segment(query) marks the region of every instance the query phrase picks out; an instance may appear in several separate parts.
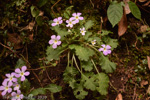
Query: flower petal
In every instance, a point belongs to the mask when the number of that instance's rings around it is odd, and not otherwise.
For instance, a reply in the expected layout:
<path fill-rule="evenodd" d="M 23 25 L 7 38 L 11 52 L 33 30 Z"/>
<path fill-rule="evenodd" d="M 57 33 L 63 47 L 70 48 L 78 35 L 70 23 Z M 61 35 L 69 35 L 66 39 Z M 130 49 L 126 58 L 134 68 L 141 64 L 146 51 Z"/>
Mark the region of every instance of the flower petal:
<path fill-rule="evenodd" d="M 22 76 L 21 79 L 21 81 L 24 81 L 25 80 L 25 76 Z"/>
<path fill-rule="evenodd" d="M 59 22 L 62 18 L 63 17 L 58 17 Z"/>
<path fill-rule="evenodd" d="M 79 17 L 79 20 L 83 20 L 84 18 L 83 17 Z"/>
<path fill-rule="evenodd" d="M 52 46 L 54 49 L 57 48 L 57 44 L 53 44 L 53 46 Z"/>
<path fill-rule="evenodd" d="M 29 72 L 25 72 L 24 75 L 27 76 L 31 73 Z"/>
<path fill-rule="evenodd" d="M 102 48 L 105 48 L 105 44 L 104 44 L 100 46 L 104 47 Z"/>
<path fill-rule="evenodd" d="M 13 85 L 12 81 L 9 81 L 8 84 L 8 86 L 12 86 Z"/>
<path fill-rule="evenodd" d="M 15 75 L 18 79 L 20 76 L 20 74 L 15 74 Z"/>
<path fill-rule="evenodd" d="M 60 20 L 59 23 L 60 24 L 64 21 L 62 20 Z"/>
<path fill-rule="evenodd" d="M 4 80 L 2 84 L 3 86 L 7 86 L 7 80 Z"/>
<path fill-rule="evenodd" d="M 72 16 L 76 16 L 78 14 L 74 13 L 73 12 Z"/>
<path fill-rule="evenodd" d="M 16 96 L 16 92 L 12 92 L 11 95 L 12 96 Z"/>
<path fill-rule="evenodd" d="M 0 90 L 4 90 L 4 86 L 0 86 Z"/>
<path fill-rule="evenodd" d="M 25 72 L 27 68 L 26 66 L 22 66 L 22 68 L 21 68 L 23 72 Z"/>
<path fill-rule="evenodd" d="M 12 80 L 13 82 L 17 82 L 17 78 L 13 78 Z"/>
<path fill-rule="evenodd" d="M 0 94 L 3 96 L 7 94 L 5 93 L 8 91 L 4 91 Z"/>
<path fill-rule="evenodd" d="M 12 88 L 9 88 L 8 91 L 8 93 L 12 92 Z"/>
<path fill-rule="evenodd" d="M 56 23 L 52 23 L 51 26 L 56 26 L 58 24 Z"/>
<path fill-rule="evenodd" d="M 99 51 L 104 51 L 104 48 L 100 48 Z"/>
<path fill-rule="evenodd" d="M 75 17 L 72 17 L 68 20 L 72 21 L 75 20 Z"/>
<path fill-rule="evenodd" d="M 56 18 L 52 20 L 55 22 L 57 22 L 59 20 Z"/>
<path fill-rule="evenodd" d="M 16 69 L 15 70 L 16 73 L 20 73 L 22 71 L 18 68 Z"/>
<path fill-rule="evenodd" d="M 79 16 L 83 13 L 77 13 L 77 16 Z"/>
<path fill-rule="evenodd" d="M 112 48 L 108 45 L 107 44 L 106 49 L 110 49 Z"/>
<path fill-rule="evenodd" d="M 111 54 L 111 50 L 107 50 L 108 54 Z"/>
<path fill-rule="evenodd" d="M 56 39 L 56 35 L 52 35 L 51 38 L 52 39 Z"/>
<path fill-rule="evenodd" d="M 57 45 L 60 45 L 61 43 L 61 41 L 59 41 L 58 40 Z"/>
<path fill-rule="evenodd" d="M 103 51 L 103 53 L 104 55 L 108 55 L 107 49 L 106 51 Z"/>
<path fill-rule="evenodd" d="M 55 38 L 58 40 L 61 38 L 59 35 Z"/>
<path fill-rule="evenodd" d="M 53 44 L 54 42 L 54 40 L 49 40 L 49 44 Z"/>
<path fill-rule="evenodd" d="M 10 77 L 10 74 L 5 74 L 6 77 Z"/>

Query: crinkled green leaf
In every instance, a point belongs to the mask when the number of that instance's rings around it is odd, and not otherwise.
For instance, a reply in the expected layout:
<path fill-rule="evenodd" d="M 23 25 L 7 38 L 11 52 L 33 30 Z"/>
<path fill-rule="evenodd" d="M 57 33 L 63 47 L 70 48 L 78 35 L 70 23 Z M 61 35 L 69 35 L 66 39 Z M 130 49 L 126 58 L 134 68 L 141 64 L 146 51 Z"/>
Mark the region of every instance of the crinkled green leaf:
<path fill-rule="evenodd" d="M 73 67 L 66 67 L 66 71 L 65 69 L 63 76 L 64 76 L 64 81 L 67 82 L 68 82 L 74 79 L 77 74 L 79 73 L 77 69 Z"/>
<path fill-rule="evenodd" d="M 91 61 L 86 61 L 88 62 L 83 62 L 81 63 L 82 67 L 82 69 L 83 67 L 85 71 L 91 71 L 93 68 L 93 63 L 92 65 Z"/>
<path fill-rule="evenodd" d="M 47 55 L 46 59 L 49 60 L 47 62 L 54 60 L 58 60 L 61 53 L 62 53 L 63 49 L 60 47 L 59 47 L 55 49 L 52 48 L 52 46 L 48 46 L 47 50 L 46 51 L 46 55 Z"/>
<path fill-rule="evenodd" d="M 96 89 L 96 86 L 94 82 L 95 78 L 93 73 L 88 73 L 84 74 L 86 75 L 82 74 L 82 79 L 84 82 L 84 87 L 87 89 L 89 89 L 93 91 Z"/>
<path fill-rule="evenodd" d="M 73 44 L 68 47 L 71 49 L 75 49 L 75 52 L 79 59 L 84 61 L 88 61 L 89 58 L 94 55 L 94 51 L 91 49 L 87 47 L 83 47 L 79 45 L 78 45 Z"/>
<path fill-rule="evenodd" d="M 27 93 L 28 93 L 28 92 L 30 89 L 31 84 L 30 83 L 26 78 L 21 85 L 21 89 L 25 90 L 23 91 Z"/>
<path fill-rule="evenodd" d="M 84 34 L 86 35 L 82 37 L 86 40 L 87 40 L 90 35 L 92 35 L 92 32 L 88 32 L 88 31 Z"/>
<path fill-rule="evenodd" d="M 117 48 L 118 44 L 118 43 L 117 39 L 115 39 L 107 38 L 107 40 L 106 44 L 111 46 L 111 50 L 114 50 L 112 49 Z"/>
<path fill-rule="evenodd" d="M 63 39 L 65 35 L 66 37 L 66 35 L 70 33 L 66 30 L 64 29 L 62 29 L 58 26 L 55 26 L 50 29 L 54 30 L 57 34 L 58 35 L 62 36 L 61 37 L 61 39 Z"/>
<path fill-rule="evenodd" d="M 87 30 L 91 28 L 94 24 L 95 23 L 91 20 L 88 20 L 85 24 L 85 30 Z"/>
<path fill-rule="evenodd" d="M 33 96 L 41 94 L 46 94 L 46 90 L 43 88 L 36 88 L 38 89 L 34 89 L 33 92 L 32 90 L 30 94 L 33 94 Z"/>
<path fill-rule="evenodd" d="M 48 87 L 47 85 L 45 89 L 51 91 L 49 92 L 55 93 L 60 92 L 62 89 L 62 87 L 55 84 L 49 84 Z"/>
<path fill-rule="evenodd" d="M 131 12 L 134 16 L 135 17 L 138 19 L 141 19 L 141 13 L 139 9 L 135 3 L 131 1 L 129 1 L 128 3 L 129 5 L 129 9 L 130 7 Z"/>
<path fill-rule="evenodd" d="M 113 33 L 113 32 L 106 30 L 102 30 L 101 36 L 105 36 L 111 33 Z"/>
<path fill-rule="evenodd" d="M 80 85 L 76 88 L 78 89 L 73 90 L 75 91 L 73 92 L 76 98 L 81 100 L 85 98 L 86 95 L 88 95 L 88 92 L 83 89 L 82 85 Z"/>
<path fill-rule="evenodd" d="M 116 64 L 115 63 L 110 61 L 111 60 L 107 59 L 109 58 L 102 55 L 100 58 L 100 64 L 102 69 L 105 70 L 106 73 L 112 73 L 116 68 Z"/>
<path fill-rule="evenodd" d="M 109 6 L 107 11 L 107 15 L 109 20 L 113 27 L 121 20 L 123 13 L 123 8 L 121 4 L 122 3 L 114 3 L 110 5 Z"/>
<path fill-rule="evenodd" d="M 96 77 L 96 81 L 98 84 L 98 86 L 96 88 L 98 92 L 102 95 L 106 95 L 108 92 L 107 91 L 109 90 L 107 90 L 109 86 L 109 78 L 106 74 L 102 73 L 100 73 L 95 76 Z"/>

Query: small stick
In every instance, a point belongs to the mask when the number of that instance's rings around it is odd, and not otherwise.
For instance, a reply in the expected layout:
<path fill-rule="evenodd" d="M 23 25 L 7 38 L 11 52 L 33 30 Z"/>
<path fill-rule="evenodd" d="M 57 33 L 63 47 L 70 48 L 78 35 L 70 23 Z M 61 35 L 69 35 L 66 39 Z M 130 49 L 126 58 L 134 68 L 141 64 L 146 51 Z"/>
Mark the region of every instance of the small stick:
<path fill-rule="evenodd" d="M 57 17 L 53 9 L 54 6 L 62 0 L 58 0 L 51 8 L 52 11 L 55 16 L 56 17 Z"/>

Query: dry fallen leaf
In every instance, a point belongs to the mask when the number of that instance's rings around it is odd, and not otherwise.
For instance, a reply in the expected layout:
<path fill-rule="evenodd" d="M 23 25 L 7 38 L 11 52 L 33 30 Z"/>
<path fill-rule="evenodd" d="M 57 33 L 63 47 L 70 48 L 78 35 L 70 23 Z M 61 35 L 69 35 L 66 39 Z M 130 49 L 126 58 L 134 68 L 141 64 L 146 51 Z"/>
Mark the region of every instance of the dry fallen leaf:
<path fill-rule="evenodd" d="M 144 2 L 148 0 L 146 0 L 139 0 L 139 2 Z"/>
<path fill-rule="evenodd" d="M 146 31 L 148 27 L 147 25 L 142 25 L 140 28 L 141 33 L 142 32 L 146 32 Z"/>
<path fill-rule="evenodd" d="M 125 12 L 125 9 L 122 17 L 119 23 L 118 24 L 118 32 L 119 38 L 121 36 L 126 32 L 128 24 L 127 25 L 127 20 Z"/>
<path fill-rule="evenodd" d="M 147 90 L 147 94 L 150 94 L 150 84 Z"/>
<path fill-rule="evenodd" d="M 148 84 L 148 81 L 142 80 L 140 83 L 141 87 L 145 87 L 143 86 Z"/>
<path fill-rule="evenodd" d="M 148 55 L 147 57 L 148 67 L 150 71 L 150 57 Z"/>
<path fill-rule="evenodd" d="M 150 1 L 149 1 L 147 2 L 142 6 L 146 6 L 150 7 L 149 3 L 150 5 Z"/>
<path fill-rule="evenodd" d="M 124 0 L 125 6 L 124 7 L 126 15 L 127 14 L 131 13 L 131 11 L 129 7 L 128 2 L 131 0 Z"/>
<path fill-rule="evenodd" d="M 29 35 L 29 40 L 33 41 L 33 35 L 34 37 L 33 33 Z"/>
<path fill-rule="evenodd" d="M 116 98 L 115 100 L 123 100 L 121 93 L 119 93 Z"/>
<path fill-rule="evenodd" d="M 31 30 L 29 31 L 33 30 L 34 24 L 35 26 L 35 20 L 34 22 L 30 22 L 26 27 L 24 27 L 18 31 L 29 30 Z"/>

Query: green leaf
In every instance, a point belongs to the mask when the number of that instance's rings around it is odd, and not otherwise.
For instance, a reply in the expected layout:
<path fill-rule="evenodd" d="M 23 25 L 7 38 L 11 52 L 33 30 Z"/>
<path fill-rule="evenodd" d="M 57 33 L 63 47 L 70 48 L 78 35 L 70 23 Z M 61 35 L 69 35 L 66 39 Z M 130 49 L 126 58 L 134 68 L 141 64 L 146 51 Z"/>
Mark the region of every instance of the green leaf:
<path fill-rule="evenodd" d="M 16 68 L 20 68 L 25 65 L 27 64 L 21 59 L 18 59 L 17 63 L 15 67 Z"/>
<path fill-rule="evenodd" d="M 57 84 L 49 84 L 48 87 L 47 85 L 45 89 L 51 91 L 49 92 L 56 93 L 62 91 L 62 87 L 60 86 L 55 85 Z"/>
<path fill-rule="evenodd" d="M 106 74 L 102 73 L 100 73 L 96 75 L 96 81 L 98 84 L 98 86 L 96 88 L 98 92 L 102 95 L 106 95 L 107 93 L 107 89 L 109 86 L 109 78 Z"/>
<path fill-rule="evenodd" d="M 73 90 L 75 91 L 73 92 L 76 98 L 81 100 L 84 99 L 86 95 L 89 95 L 87 94 L 89 93 L 84 90 L 83 89 L 82 85 L 78 85 L 77 89 Z"/>
<path fill-rule="evenodd" d="M 92 65 L 91 61 L 86 61 L 88 62 L 83 62 L 81 63 L 82 67 L 82 69 L 83 67 L 85 71 L 91 71 L 93 68 L 93 63 Z"/>
<path fill-rule="evenodd" d="M 30 10 L 31 8 L 31 13 L 33 17 L 37 17 L 39 15 L 40 11 L 36 9 L 35 10 L 35 6 L 31 6 Z"/>
<path fill-rule="evenodd" d="M 94 55 L 94 51 L 92 49 L 85 47 L 83 47 L 79 45 L 78 45 L 73 44 L 68 47 L 71 49 L 75 49 L 75 52 L 79 59 L 84 61 L 88 61 L 89 58 Z"/>
<path fill-rule="evenodd" d="M 61 29 L 59 26 L 55 26 L 50 29 L 54 30 L 57 34 L 58 35 L 62 36 L 61 37 L 61 39 L 64 39 L 62 38 L 68 34 L 70 33 L 66 30 L 65 29 Z"/>
<path fill-rule="evenodd" d="M 95 78 L 93 73 L 88 73 L 84 74 L 86 75 L 82 74 L 82 79 L 84 82 L 84 87 L 87 89 L 89 89 L 93 91 L 96 89 L 95 83 L 94 82 Z"/>
<path fill-rule="evenodd" d="M 77 69 L 73 67 L 66 67 L 66 71 L 65 69 L 63 76 L 64 76 L 64 81 L 67 82 L 68 82 L 74 79 L 77 74 L 79 73 Z"/>
<path fill-rule="evenodd" d="M 88 20 L 85 24 L 85 29 L 87 30 L 93 26 L 94 24 L 95 23 L 91 20 Z"/>
<path fill-rule="evenodd" d="M 32 90 L 30 94 L 33 94 L 33 96 L 41 94 L 46 94 L 46 90 L 43 88 L 36 88 L 38 89 L 34 89 L 33 92 Z"/>
<path fill-rule="evenodd" d="M 28 93 L 28 92 L 30 89 L 31 84 L 30 83 L 26 78 L 21 85 L 21 89 L 25 90 L 23 91 L 27 93 Z"/>
<path fill-rule="evenodd" d="M 111 46 L 111 50 L 114 50 L 112 49 L 117 48 L 118 44 L 118 43 L 117 39 L 115 39 L 107 38 L 107 40 L 106 44 Z"/>
<path fill-rule="evenodd" d="M 52 48 L 52 46 L 48 46 L 47 50 L 46 51 L 46 55 L 47 55 L 46 59 L 49 60 L 47 62 L 54 60 L 58 60 L 61 53 L 62 53 L 63 49 L 60 47 L 59 47 L 55 49 Z"/>
<path fill-rule="evenodd" d="M 113 27 L 121 20 L 123 13 L 123 8 L 121 4 L 122 3 L 114 3 L 110 5 L 109 6 L 107 11 L 107 15 L 109 20 Z"/>
<path fill-rule="evenodd" d="M 116 64 L 110 61 L 109 60 L 108 58 L 102 55 L 100 58 L 100 64 L 102 68 L 102 69 L 106 71 L 106 73 L 112 73 L 116 68 Z"/>
<path fill-rule="evenodd" d="M 41 0 L 38 2 L 38 6 L 41 7 L 45 5 L 48 1 L 49 0 Z"/>
<path fill-rule="evenodd" d="M 88 40 L 89 36 L 92 35 L 92 32 L 86 32 L 84 37 L 82 37 L 86 40 Z"/>
<path fill-rule="evenodd" d="M 134 16 L 135 17 L 138 19 L 141 19 L 141 13 L 139 9 L 135 3 L 131 1 L 129 1 L 128 3 L 129 5 L 129 9 L 130 7 L 131 12 Z"/>
<path fill-rule="evenodd" d="M 111 33 L 113 33 L 113 32 L 106 30 L 102 30 L 102 32 L 101 36 L 105 36 Z"/>
<path fill-rule="evenodd" d="M 42 16 L 37 16 L 36 19 L 37 24 L 40 26 L 44 25 L 43 24 L 43 21 Z"/>

